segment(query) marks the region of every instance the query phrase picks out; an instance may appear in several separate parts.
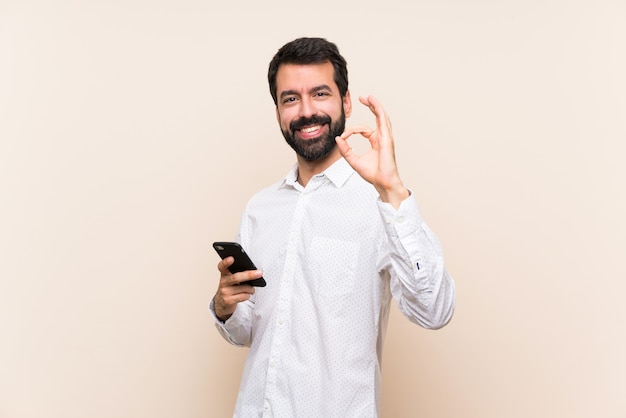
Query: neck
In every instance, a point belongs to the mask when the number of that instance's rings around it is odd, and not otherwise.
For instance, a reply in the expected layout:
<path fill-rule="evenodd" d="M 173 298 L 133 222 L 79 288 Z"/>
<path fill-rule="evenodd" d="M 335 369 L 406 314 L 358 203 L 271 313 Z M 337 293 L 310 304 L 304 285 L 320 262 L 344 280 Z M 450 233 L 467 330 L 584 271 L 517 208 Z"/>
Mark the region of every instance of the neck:
<path fill-rule="evenodd" d="M 331 153 L 324 158 L 312 161 L 305 160 L 305 159 L 297 155 L 298 171 L 298 182 L 305 188 L 312 177 L 323 172 L 324 171 L 338 160 L 341 156 L 337 146 Z"/>

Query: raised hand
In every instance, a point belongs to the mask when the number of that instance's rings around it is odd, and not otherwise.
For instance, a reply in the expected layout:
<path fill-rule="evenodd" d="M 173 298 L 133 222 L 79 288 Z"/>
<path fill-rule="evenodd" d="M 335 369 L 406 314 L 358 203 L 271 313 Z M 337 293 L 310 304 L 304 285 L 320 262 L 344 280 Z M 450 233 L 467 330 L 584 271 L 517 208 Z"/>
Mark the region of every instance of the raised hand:
<path fill-rule="evenodd" d="M 389 118 L 379 101 L 372 96 L 359 97 L 359 101 L 370 109 L 376 118 L 376 130 L 364 125 L 348 127 L 341 136 L 335 137 L 340 152 L 345 159 L 354 169 L 357 173 L 376 188 L 382 200 L 389 203 L 397 209 L 400 204 L 409 194 L 408 190 L 404 187 L 399 175 L 395 158 L 394 142 Z M 368 139 L 372 148 L 361 155 L 357 155 L 350 146 L 347 140 L 354 134 L 358 134 Z"/>

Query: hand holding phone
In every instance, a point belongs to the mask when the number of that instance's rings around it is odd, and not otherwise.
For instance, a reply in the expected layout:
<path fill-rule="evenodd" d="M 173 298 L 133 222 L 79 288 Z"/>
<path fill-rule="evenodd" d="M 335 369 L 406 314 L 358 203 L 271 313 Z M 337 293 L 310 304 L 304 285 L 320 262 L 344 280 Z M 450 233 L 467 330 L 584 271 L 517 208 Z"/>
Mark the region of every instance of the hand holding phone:
<path fill-rule="evenodd" d="M 235 259 L 232 265 L 228 267 L 229 271 L 234 274 L 234 273 L 251 270 L 257 270 L 257 268 L 239 243 L 233 242 L 214 242 L 213 247 L 222 259 L 231 256 Z M 262 276 L 260 278 L 240 283 L 258 287 L 266 287 L 266 282 Z"/>

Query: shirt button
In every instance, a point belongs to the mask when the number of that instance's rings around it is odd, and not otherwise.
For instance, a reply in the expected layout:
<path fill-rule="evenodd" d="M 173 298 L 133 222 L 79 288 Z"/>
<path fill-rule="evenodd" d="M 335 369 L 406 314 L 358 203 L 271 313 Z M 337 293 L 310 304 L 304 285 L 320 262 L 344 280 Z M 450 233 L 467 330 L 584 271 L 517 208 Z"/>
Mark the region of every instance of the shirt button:
<path fill-rule="evenodd" d="M 266 399 L 264 402 L 264 408 L 265 410 L 269 410 L 270 406 L 268 401 Z"/>
<path fill-rule="evenodd" d="M 281 319 L 279 319 L 278 323 L 280 324 L 278 325 L 283 325 L 284 321 Z"/>
<path fill-rule="evenodd" d="M 404 221 L 404 217 L 399 217 L 397 221 L 399 222 L 397 223 L 403 223 Z"/>

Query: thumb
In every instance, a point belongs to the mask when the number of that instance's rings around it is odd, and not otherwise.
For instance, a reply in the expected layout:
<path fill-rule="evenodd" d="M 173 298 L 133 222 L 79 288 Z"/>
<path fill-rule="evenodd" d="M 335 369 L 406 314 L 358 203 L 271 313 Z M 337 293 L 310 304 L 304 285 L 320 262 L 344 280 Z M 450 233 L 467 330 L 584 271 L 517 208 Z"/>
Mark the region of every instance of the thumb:
<path fill-rule="evenodd" d="M 353 150 L 348 143 L 347 139 L 341 136 L 337 136 L 335 139 L 340 153 L 344 158 L 350 165 L 356 160 L 357 156 Z"/>

